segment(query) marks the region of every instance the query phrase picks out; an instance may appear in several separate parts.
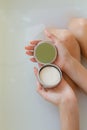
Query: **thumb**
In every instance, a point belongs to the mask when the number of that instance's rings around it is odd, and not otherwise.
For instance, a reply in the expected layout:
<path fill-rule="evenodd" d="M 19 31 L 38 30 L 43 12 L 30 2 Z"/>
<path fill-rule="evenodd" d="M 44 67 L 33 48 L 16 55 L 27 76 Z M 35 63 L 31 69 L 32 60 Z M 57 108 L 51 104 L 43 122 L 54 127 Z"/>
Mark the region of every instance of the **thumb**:
<path fill-rule="evenodd" d="M 50 31 L 46 29 L 45 30 L 45 35 L 52 40 L 54 44 L 59 43 L 57 42 L 61 42 L 60 39 L 57 38 L 54 34 L 50 33 Z"/>
<path fill-rule="evenodd" d="M 38 70 L 35 66 L 34 69 L 34 73 L 36 77 L 37 81 L 38 79 Z"/>
<path fill-rule="evenodd" d="M 51 39 L 53 43 L 57 48 L 60 52 L 61 50 L 65 49 L 65 46 L 63 45 L 61 40 L 54 35 L 50 33 L 47 29 L 45 29 L 45 33 L 47 37 Z"/>

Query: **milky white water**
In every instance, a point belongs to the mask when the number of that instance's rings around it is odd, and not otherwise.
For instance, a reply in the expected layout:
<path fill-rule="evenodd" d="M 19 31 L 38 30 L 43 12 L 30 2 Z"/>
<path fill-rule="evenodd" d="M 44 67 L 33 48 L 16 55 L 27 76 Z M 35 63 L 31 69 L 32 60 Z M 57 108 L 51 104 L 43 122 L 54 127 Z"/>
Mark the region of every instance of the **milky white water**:
<path fill-rule="evenodd" d="M 30 58 L 29 57 L 25 55 L 25 53 L 24 46 L 29 44 L 29 41 L 33 39 L 46 39 L 43 32 L 45 28 L 45 27 L 49 27 L 54 26 L 62 28 L 64 27 L 67 28 L 67 24 L 70 18 L 77 16 L 87 17 L 87 8 L 83 7 L 87 5 L 87 1 L 82 0 L 82 1 L 79 7 L 82 7 L 80 8 L 81 9 L 72 7 L 72 2 L 74 5 L 73 1 L 75 2 L 77 1 L 77 5 L 78 5 L 80 1 L 75 0 L 71 1 L 70 0 L 52 1 L 48 0 L 47 4 L 47 0 L 42 1 L 38 0 L 37 1 L 23 0 L 23 2 L 19 0 L 11 1 L 12 0 L 4 1 L 5 0 L 1 1 L 3 2 L 5 6 L 0 5 L 1 6 L 0 11 L 0 105 L 0 129 L 3 130 L 56 130 L 60 130 L 60 122 L 58 112 L 58 108 L 55 107 L 49 103 L 44 101 L 36 92 L 36 79 L 33 72 L 33 67 L 37 65 L 32 63 L 28 60 Z M 79 103 L 80 115 L 81 119 L 80 120 L 81 128 L 82 130 L 86 130 L 87 128 L 87 96 L 81 93 L 80 95 L 79 93 Z M 55 7 L 55 6 L 58 8 L 50 9 L 48 8 L 50 4 Z M 65 7 L 68 3 L 69 2 L 71 2 L 71 6 L 71 7 Z M 59 8 L 61 2 L 65 5 L 63 7 Z M 43 8 L 47 7 L 47 10 L 41 9 L 42 10 L 38 9 L 43 7 Z M 38 7 L 39 5 L 39 8 L 35 9 L 36 5 Z M 42 3 L 46 2 L 44 5 Z M 25 6 L 25 8 L 22 7 Z M 87 64 L 86 62 L 85 65 Z"/>

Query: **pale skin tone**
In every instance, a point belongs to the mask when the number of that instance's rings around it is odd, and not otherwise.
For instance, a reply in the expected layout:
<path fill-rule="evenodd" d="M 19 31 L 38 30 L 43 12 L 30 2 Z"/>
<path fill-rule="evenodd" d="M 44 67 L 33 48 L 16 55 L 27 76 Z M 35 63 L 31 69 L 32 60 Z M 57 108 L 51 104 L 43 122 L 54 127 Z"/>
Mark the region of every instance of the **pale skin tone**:
<path fill-rule="evenodd" d="M 65 130 L 79 130 L 79 117 L 78 113 L 77 100 L 75 95 L 70 85 L 70 84 L 67 83 L 63 77 L 61 84 L 56 87 L 57 88 L 51 89 L 43 89 L 43 85 L 42 87 L 38 82 L 37 85 L 38 86 L 37 89 L 38 93 L 48 101 L 49 101 L 58 106 L 59 106 L 60 110 L 61 126 L 62 128 L 60 129 Z M 62 67 L 64 61 L 67 61 L 68 57 L 67 57 L 69 52 L 68 51 L 63 45 L 61 48 L 61 41 L 59 39 L 55 38 L 56 37 L 52 35 L 52 37 L 48 36 L 48 33 L 47 35 L 50 39 L 51 37 L 51 39 L 56 46 L 58 50 L 59 53 L 59 58 L 58 56 L 55 62 L 55 64 L 59 66 L 62 70 L 63 69 L 63 65 Z M 31 45 L 26 47 L 26 48 L 28 51 L 26 52 L 27 54 L 32 56 L 33 54 L 33 50 L 36 45 L 40 41 L 34 41 L 30 43 L 32 44 Z M 35 75 L 37 75 L 38 70 L 36 69 L 38 68 L 34 68 Z M 31 58 L 31 61 L 35 62 L 36 60 L 33 58 Z M 58 47 L 58 42 L 60 42 L 60 47 Z M 61 51 L 59 51 L 60 48 Z M 65 51 L 62 50 L 64 49 Z M 62 61 L 61 59 L 62 57 Z"/>
<path fill-rule="evenodd" d="M 42 87 L 37 81 L 37 89 L 38 93 L 48 101 L 49 101 L 58 106 L 60 110 L 60 114 L 62 130 L 79 130 L 79 122 L 78 109 L 76 97 L 72 89 L 71 88 L 72 86 L 66 82 L 64 78 L 63 78 L 61 83 L 56 88 L 52 89 L 43 89 L 43 85 Z M 74 55 L 71 55 L 69 50 L 68 49 L 65 45 L 66 44 L 62 44 L 61 40 L 58 39 L 58 38 L 51 34 L 47 31 L 46 30 L 46 35 L 54 42 L 57 47 L 59 53 L 58 57 L 59 56 L 56 62 L 59 67 L 82 89 L 86 92 L 87 92 L 87 81 L 86 79 L 87 75 L 87 71 L 81 64 L 78 59 L 74 59 L 77 58 L 72 56 Z M 69 23 L 69 28 L 70 30 L 78 41 L 81 49 L 82 54 L 87 58 L 87 38 L 86 32 L 87 28 L 87 19 L 72 19 L 70 25 Z M 30 44 L 33 45 L 33 47 L 29 46 L 25 48 L 28 50 L 27 52 L 28 55 L 33 55 L 33 52 L 29 51 L 29 50 L 33 50 L 35 45 L 38 44 L 38 41 L 35 41 Z M 37 78 L 37 68 L 34 68 L 34 71 Z M 31 58 L 31 61 L 35 62 L 35 59 L 33 58 Z"/>
<path fill-rule="evenodd" d="M 65 66 L 62 67 L 62 70 L 70 77 L 71 77 L 72 80 L 86 92 L 87 92 L 87 77 L 86 79 L 87 75 L 87 69 L 82 66 L 78 61 L 69 54 L 68 57 L 69 57 L 66 63 L 65 62 Z M 68 26 L 69 30 L 72 32 L 75 37 L 79 42 L 79 43 L 81 50 L 82 54 L 86 59 L 87 57 L 87 19 L 83 18 L 75 18 L 71 19 L 71 20 Z M 51 37 L 50 34 L 49 35 L 48 33 L 49 37 Z M 64 47 L 63 45 L 62 47 Z"/>
<path fill-rule="evenodd" d="M 80 55 L 80 48 L 78 43 L 71 32 L 70 34 L 70 31 L 65 29 L 62 29 L 50 28 L 49 31 L 58 38 L 61 42 L 62 45 L 63 43 L 73 57 L 76 58 L 80 63 L 80 58 L 81 60 Z M 63 75 L 66 80 L 73 89 L 75 90 L 75 88 L 77 88 L 75 83 L 67 76 L 69 75 L 66 75 L 63 71 Z M 32 46 L 30 46 L 26 49 L 29 51 L 25 52 L 29 55 L 33 55 L 33 52 L 30 51 L 34 49 L 34 45 Z M 33 42 L 35 43 L 35 45 L 38 44 L 39 41 Z M 31 58 L 32 61 L 35 62 L 35 58 Z M 53 63 L 56 64 L 57 64 L 57 60 Z"/>
<path fill-rule="evenodd" d="M 61 44 L 65 44 L 63 45 L 67 48 L 71 55 L 79 61 L 80 61 L 81 57 L 80 59 L 80 48 L 79 44 L 72 33 L 68 30 L 66 29 L 60 29 L 53 27 L 55 28 L 51 28 L 47 29 L 49 32 L 55 36 L 60 40 Z"/>
<path fill-rule="evenodd" d="M 69 30 L 65 29 L 60 29 L 53 27 L 55 28 L 51 28 L 47 29 L 50 33 L 57 37 L 58 39 L 61 43 L 62 44 L 65 46 L 70 53 L 71 55 L 72 56 L 78 60 L 80 62 L 81 61 L 80 48 L 80 47 L 77 41 L 74 36 Z M 68 75 L 63 72 L 63 75 L 65 79 L 68 83 L 68 84 L 73 88 L 74 92 L 77 87 L 76 84 L 72 81 Z"/>
<path fill-rule="evenodd" d="M 68 27 L 71 32 L 75 37 L 78 41 L 81 49 L 82 54 L 86 59 L 87 57 L 87 19 L 85 18 L 72 18 L 69 23 Z"/>
<path fill-rule="evenodd" d="M 72 80 L 82 89 L 86 92 L 87 92 L 87 79 L 86 81 L 87 73 L 87 69 L 84 67 L 83 66 L 80 62 L 70 55 L 69 51 L 67 50 L 63 44 L 61 44 L 55 36 L 50 34 L 49 32 L 46 32 L 49 38 L 50 38 L 54 41 L 53 42 L 57 43 L 57 47 L 59 54 L 58 63 L 57 65 L 70 77 L 71 77 Z"/>
<path fill-rule="evenodd" d="M 52 103 L 58 107 L 59 107 L 60 116 L 61 122 L 61 130 L 79 130 L 79 119 L 78 106 L 77 99 L 71 87 L 65 80 L 65 79 L 62 78 L 62 80 L 60 84 L 54 88 L 50 89 L 44 89 L 43 86 L 42 87 L 38 81 L 37 82 L 37 92 L 46 100 Z M 37 79 L 37 72 L 38 72 L 37 68 L 34 68 L 34 72 L 36 76 Z"/>

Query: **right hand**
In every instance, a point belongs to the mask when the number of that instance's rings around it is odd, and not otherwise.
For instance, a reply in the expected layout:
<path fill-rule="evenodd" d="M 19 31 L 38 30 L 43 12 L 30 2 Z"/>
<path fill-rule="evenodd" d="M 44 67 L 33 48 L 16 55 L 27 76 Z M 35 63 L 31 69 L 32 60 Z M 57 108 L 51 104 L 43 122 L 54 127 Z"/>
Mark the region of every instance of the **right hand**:
<path fill-rule="evenodd" d="M 58 51 L 58 55 L 54 63 L 55 64 L 61 68 L 61 70 L 64 70 L 66 66 L 67 63 L 72 56 L 71 56 L 69 52 L 59 39 L 57 37 L 50 33 L 46 30 L 45 29 L 45 33 L 48 38 L 50 38 L 53 43 L 56 47 Z M 32 44 L 24 48 L 27 50 L 26 53 L 27 54 L 31 56 L 35 55 L 34 54 L 34 47 L 38 44 L 40 40 L 36 40 L 38 41 L 33 41 L 29 43 Z M 36 62 L 35 58 L 33 56 L 30 60 L 33 62 Z"/>
<path fill-rule="evenodd" d="M 54 88 L 47 88 L 45 89 L 38 81 L 38 76 L 37 78 L 38 74 L 38 70 L 35 66 L 34 68 L 34 72 L 37 79 L 37 92 L 46 100 L 52 103 L 57 106 L 61 107 L 61 105 L 68 104 L 70 102 L 75 102 L 76 101 L 76 97 L 70 85 L 66 82 L 64 78 L 62 78 L 62 79 L 59 85 L 58 85 Z"/>

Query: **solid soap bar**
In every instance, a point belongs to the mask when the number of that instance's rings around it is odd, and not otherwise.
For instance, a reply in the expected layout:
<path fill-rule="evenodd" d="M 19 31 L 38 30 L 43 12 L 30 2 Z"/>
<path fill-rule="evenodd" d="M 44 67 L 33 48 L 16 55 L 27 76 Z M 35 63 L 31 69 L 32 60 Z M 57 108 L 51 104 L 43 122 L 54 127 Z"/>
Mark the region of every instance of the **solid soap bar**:
<path fill-rule="evenodd" d="M 35 52 L 34 53 L 35 57 L 38 62 L 46 64 L 47 63 L 51 63 L 56 59 L 57 53 L 56 47 L 49 42 L 42 42 L 35 47 Z"/>

